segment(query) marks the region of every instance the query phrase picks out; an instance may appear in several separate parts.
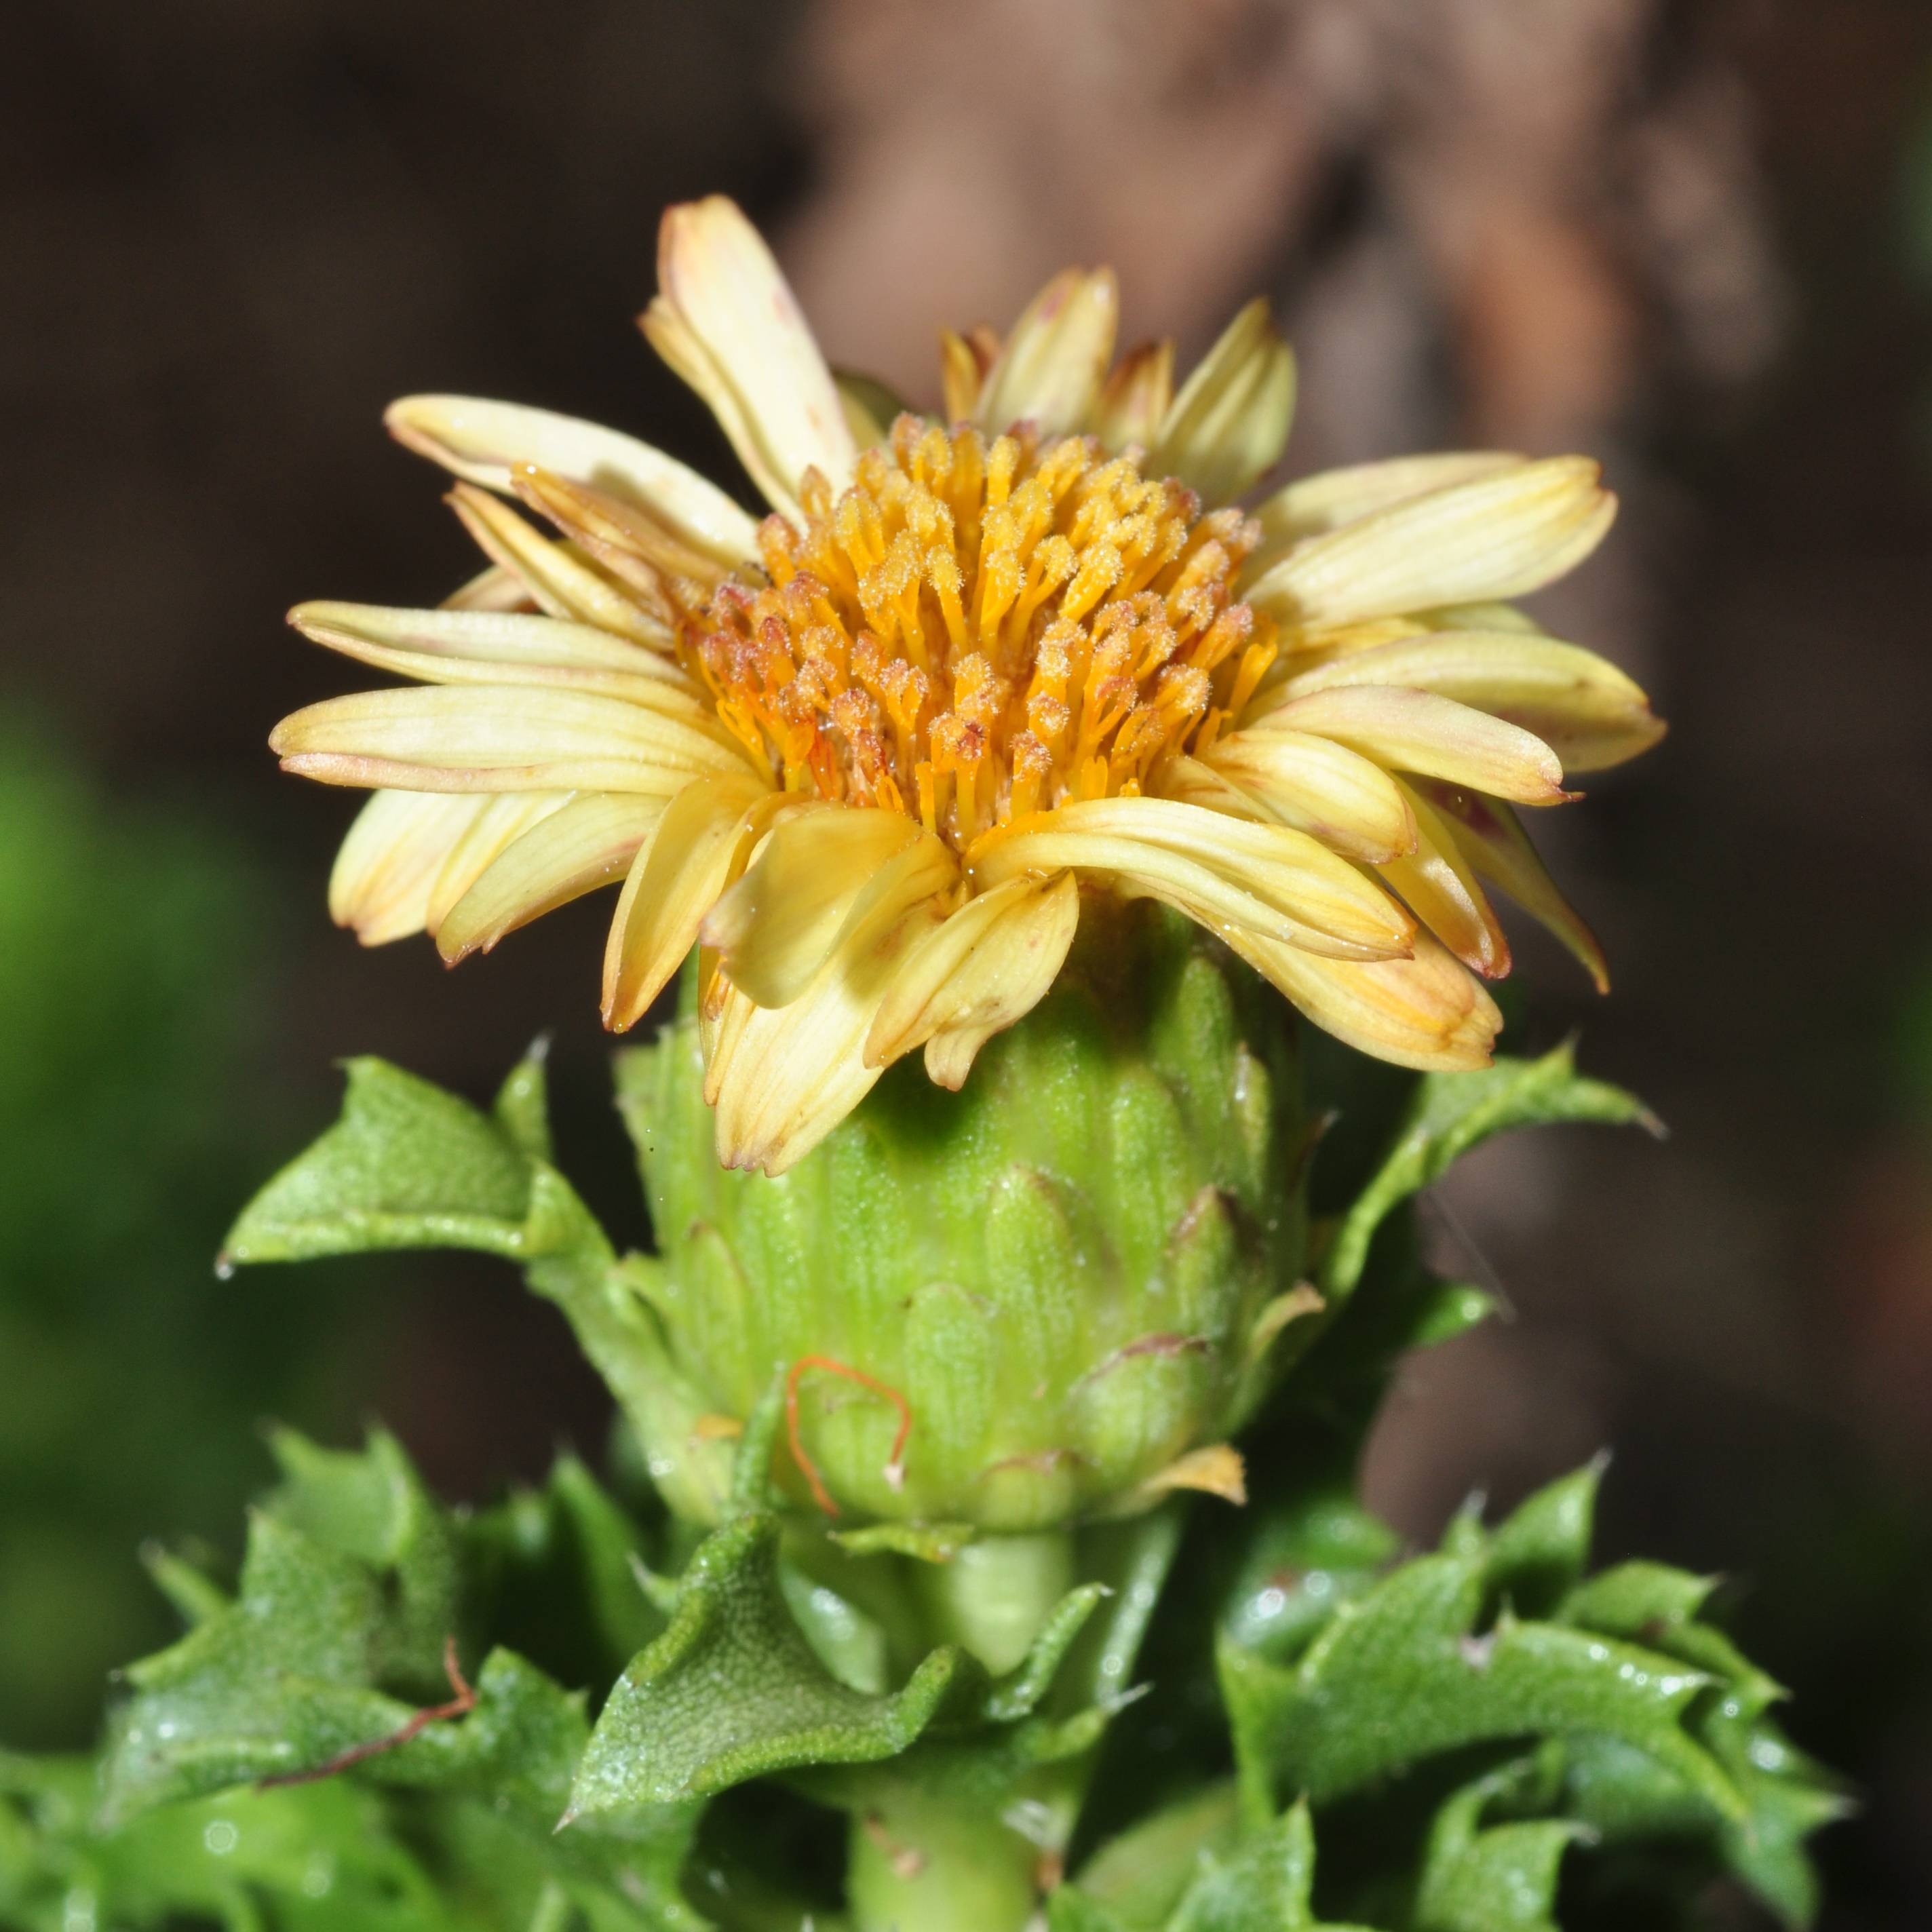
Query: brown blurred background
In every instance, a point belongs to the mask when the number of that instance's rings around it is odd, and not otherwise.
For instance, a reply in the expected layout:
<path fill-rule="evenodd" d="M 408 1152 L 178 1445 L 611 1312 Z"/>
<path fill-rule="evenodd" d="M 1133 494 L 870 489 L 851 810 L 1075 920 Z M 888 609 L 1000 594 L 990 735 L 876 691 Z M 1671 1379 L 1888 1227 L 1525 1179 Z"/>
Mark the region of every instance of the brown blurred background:
<path fill-rule="evenodd" d="M 1456 442 L 1600 454 L 1626 502 L 1610 548 L 1542 604 L 1547 621 L 1642 676 L 1674 729 L 1662 749 L 1549 830 L 1559 871 L 1608 946 L 1618 983 L 1600 1004 L 1561 956 L 1524 939 L 1520 1046 L 1581 1034 L 1587 1066 L 1641 1090 L 1673 1129 L 1666 1145 L 1576 1132 L 1506 1141 L 1460 1169 L 1427 1210 L 1444 1266 L 1501 1287 L 1516 1312 L 1408 1370 L 1368 1459 L 1372 1499 L 1420 1538 L 1474 1486 L 1503 1502 L 1609 1443 L 1604 1553 L 1644 1551 L 1732 1577 L 1739 1630 L 1797 1692 L 1796 1735 L 1862 1780 L 1867 1813 L 1827 1840 L 1834 1927 L 1910 1926 L 1932 1919 L 1932 49 L 1926 0 L 586 0 L 566 13 L 488 0 L 75 0 L 13 20 L 0 78 L 0 724 L 74 773 L 105 830 L 179 820 L 221 845 L 251 944 L 188 976 L 224 1020 L 237 1127 L 208 1160 L 183 1252 L 212 1251 L 229 1204 L 330 1117 L 336 1056 L 376 1051 L 480 1096 L 536 1031 L 554 1028 L 564 1156 L 620 1238 L 642 1238 L 592 1011 L 603 904 L 579 905 L 448 976 L 421 941 L 367 955 L 326 922 L 322 885 L 352 800 L 279 778 L 262 741 L 277 716 L 344 682 L 279 622 L 299 597 L 433 602 L 472 567 L 435 476 L 382 439 L 381 406 L 412 388 L 496 394 L 622 424 L 724 476 L 722 440 L 636 334 L 664 202 L 722 189 L 772 233 L 832 358 L 934 399 L 938 325 L 1006 320 L 1055 267 L 1108 260 L 1121 272 L 1127 335 L 1174 334 L 1185 361 L 1254 289 L 1270 292 L 1301 354 L 1302 404 L 1288 472 Z M 430 1256 L 405 1268 L 267 1274 L 194 1292 L 208 1334 L 245 1335 L 224 1397 L 339 1436 L 379 1412 L 447 1492 L 478 1496 L 604 1429 L 600 1394 L 551 1316 L 490 1268 Z M 94 1707 L 101 1666 L 148 1640 L 125 1538 L 70 1562 L 47 1519 L 77 1436 L 104 1428 L 110 1386 L 18 1423 L 36 1350 L 125 1340 L 131 1314 L 50 1260 L 11 1264 L 0 1224 L 0 1737 L 58 1742 Z M 122 970 L 59 1021 L 116 1066 L 164 1024 L 128 912 L 143 879 L 82 854 L 14 927 L 28 942 L 79 908 Z M 218 1454 L 161 1342 L 126 1360 L 202 1457 L 196 1486 L 143 1490 L 131 1531 L 220 1535 L 260 1468 L 244 1443 Z"/>

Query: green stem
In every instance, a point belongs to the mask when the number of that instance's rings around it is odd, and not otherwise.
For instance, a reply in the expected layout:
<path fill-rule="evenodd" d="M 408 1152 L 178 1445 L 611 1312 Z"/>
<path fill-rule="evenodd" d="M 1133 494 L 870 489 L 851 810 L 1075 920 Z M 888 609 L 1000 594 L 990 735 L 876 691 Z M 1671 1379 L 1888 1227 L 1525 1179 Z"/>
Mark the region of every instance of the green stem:
<path fill-rule="evenodd" d="M 1039 1896 L 1035 1874 L 1040 1854 L 1031 1843 L 979 1804 L 907 1789 L 852 1822 L 847 1892 L 856 1932 L 1022 1932 L 1036 1910 Z"/>
<path fill-rule="evenodd" d="M 967 1544 L 948 1563 L 918 1565 L 918 1582 L 934 1642 L 959 1642 L 996 1676 L 1020 1664 L 1048 1616 L 1076 1584 L 1074 1548 L 1071 1531 L 1056 1529 L 1030 1533 L 983 1537 Z"/>

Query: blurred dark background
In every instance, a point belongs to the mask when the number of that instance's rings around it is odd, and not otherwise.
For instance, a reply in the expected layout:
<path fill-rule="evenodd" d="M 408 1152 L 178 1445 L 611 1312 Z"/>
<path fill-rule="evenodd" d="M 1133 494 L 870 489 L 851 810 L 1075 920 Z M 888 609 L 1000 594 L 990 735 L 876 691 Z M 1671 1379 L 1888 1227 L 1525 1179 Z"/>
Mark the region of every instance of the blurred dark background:
<path fill-rule="evenodd" d="M 434 602 L 473 566 L 435 475 L 382 437 L 382 405 L 416 388 L 495 394 L 617 423 L 728 477 L 724 443 L 636 334 L 665 202 L 722 189 L 774 235 L 831 355 L 931 397 L 937 324 L 1007 319 L 1055 266 L 1105 258 L 1122 271 L 1128 334 L 1174 333 L 1189 356 L 1253 288 L 1270 290 L 1302 352 L 1303 406 L 1288 470 L 1466 441 L 1602 454 L 1626 502 L 1610 549 L 1544 603 L 1548 622 L 1630 666 L 1674 726 L 1662 749 L 1549 829 L 1558 869 L 1608 945 L 1618 984 L 1606 1004 L 1526 934 L 1520 1046 L 1581 1034 L 1586 1064 L 1642 1092 L 1673 1129 L 1667 1144 L 1577 1132 L 1498 1143 L 1429 1204 L 1444 1264 L 1501 1286 L 1515 1315 L 1412 1366 L 1370 1450 L 1371 1498 L 1420 1538 L 1474 1486 L 1502 1502 L 1610 1443 L 1602 1546 L 1725 1572 L 1738 1632 L 1796 1692 L 1795 1735 L 1861 1781 L 1865 1813 L 1826 1838 L 1832 1928 L 1912 1927 L 1932 1916 L 1932 6 L 1913 0 L 586 0 L 566 12 L 481 0 L 74 0 L 10 20 L 0 100 L 0 1738 L 32 1747 L 86 1741 L 109 1667 L 166 1635 L 135 1556 L 150 1535 L 236 1542 L 267 1414 L 339 1440 L 380 1412 L 447 1494 L 477 1498 L 542 1470 L 560 1438 L 600 1448 L 608 1415 L 560 1324 L 502 1270 L 448 1257 L 213 1277 L 208 1261 L 240 1200 L 332 1115 L 337 1057 L 376 1051 L 482 1097 L 535 1033 L 551 1029 L 563 1158 L 620 1239 L 643 1238 L 593 1011 L 604 904 L 580 904 L 448 976 L 422 940 L 368 954 L 327 923 L 322 884 L 354 799 L 279 777 L 262 741 L 278 716 L 347 684 L 279 620 L 300 597 Z"/>

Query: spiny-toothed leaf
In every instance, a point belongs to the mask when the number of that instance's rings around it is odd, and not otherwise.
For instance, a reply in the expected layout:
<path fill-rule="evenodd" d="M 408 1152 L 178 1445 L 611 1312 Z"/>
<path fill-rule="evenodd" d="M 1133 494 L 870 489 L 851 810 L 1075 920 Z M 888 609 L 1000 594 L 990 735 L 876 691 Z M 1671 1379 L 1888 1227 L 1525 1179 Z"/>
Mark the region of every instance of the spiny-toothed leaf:
<path fill-rule="evenodd" d="M 552 1468 L 549 1491 L 568 1528 L 594 1628 L 606 1654 L 617 1660 L 628 1659 L 662 1632 L 667 1619 L 640 1587 L 632 1564 L 640 1550 L 638 1529 L 575 1455 L 560 1455 Z"/>
<path fill-rule="evenodd" d="M 1431 1827 L 1418 1889 L 1414 1922 L 1416 1932 L 1558 1932 L 1551 1917 L 1561 1860 L 1568 1846 L 1587 1834 L 1586 1828 L 1568 1820 L 1504 1822 L 1484 1828 L 1483 1814 L 1492 1801 L 1510 1794 L 1532 1766 L 1526 1760 L 1478 1780 L 1456 1793 L 1441 1807 Z"/>
<path fill-rule="evenodd" d="M 1346 1298 L 1359 1283 L 1375 1230 L 1396 1204 L 1437 1180 L 1461 1155 L 1498 1132 L 1521 1126 L 1577 1121 L 1655 1125 L 1640 1102 L 1620 1089 L 1576 1074 L 1572 1048 L 1567 1044 L 1534 1061 L 1500 1058 L 1489 1069 L 1472 1072 L 1426 1075 L 1419 1082 L 1394 1143 L 1375 1176 L 1346 1215 L 1324 1254 L 1318 1285 L 1334 1299 Z"/>
<path fill-rule="evenodd" d="M 1292 1670 L 1271 1664 L 1222 1635 L 1217 1660 L 1250 1816 L 1270 1816 L 1280 1793 L 1304 1791 L 1318 1802 L 1345 1794 L 1420 1759 L 1475 1742 L 1600 1732 L 1638 1745 L 1670 1766 L 1724 1816 L 1741 1816 L 1742 1801 L 1720 1765 L 1683 1730 L 1684 1714 L 1707 1678 L 1657 1653 L 1550 1624 L 1504 1620 L 1481 1635 L 1474 1628 L 1485 1591 L 1481 1558 L 1439 1555 L 1405 1564 L 1356 1601 L 1343 1605 Z"/>
<path fill-rule="evenodd" d="M 786 1607 L 776 1574 L 777 1521 L 763 1513 L 742 1516 L 718 1532 L 699 1550 L 682 1580 L 676 1613 L 668 1629 L 633 1662 L 611 1693 L 574 1784 L 568 1814 L 573 1820 L 640 1803 L 672 1803 L 710 1793 L 752 1777 L 808 1764 L 870 1761 L 901 1753 L 933 1720 L 948 1700 L 984 1679 L 962 1652 L 934 1651 L 898 1694 L 869 1697 L 836 1681 L 813 1654 Z"/>
<path fill-rule="evenodd" d="M 460 1559 L 455 1536 L 446 1514 L 434 1503 L 394 1437 L 372 1429 L 364 1453 L 329 1451 L 286 1428 L 272 1432 L 269 1444 L 285 1478 L 266 1506 L 269 1514 L 332 1552 L 353 1558 L 383 1577 L 386 1610 L 369 1660 L 372 1682 L 432 1702 L 447 1695 L 443 1659 L 446 1643 L 459 1629 Z"/>
<path fill-rule="evenodd" d="M 1656 1645 L 1670 1632 L 1695 1618 L 1709 1597 L 1717 1581 L 1651 1561 L 1635 1559 L 1609 1568 L 1576 1585 L 1564 1600 L 1558 1612 L 1559 1621 Z"/>
<path fill-rule="evenodd" d="M 232 1600 L 227 1592 L 184 1555 L 170 1550 L 157 1542 L 144 1545 L 140 1552 L 142 1562 L 156 1587 L 167 1600 L 188 1628 L 194 1628 L 226 1608 Z"/>
<path fill-rule="evenodd" d="M 135 1694 L 120 1718 L 109 1768 L 106 1808 L 111 1818 L 125 1818 L 151 1805 L 322 1764 L 347 1748 L 392 1733 L 412 1714 L 411 1707 L 376 1691 L 371 1674 L 385 1615 L 381 1581 L 365 1564 L 329 1550 L 268 1514 L 254 1516 L 237 1603 L 195 1628 L 174 1646 L 128 1668 Z"/>
<path fill-rule="evenodd" d="M 1412 1349 L 1432 1347 L 1450 1340 L 1487 1318 L 1498 1307 L 1497 1297 L 1488 1291 L 1466 1282 L 1444 1280 L 1436 1283 L 1432 1292 L 1423 1300 L 1405 1344 Z"/>
<path fill-rule="evenodd" d="M 995 1724 L 1012 1723 L 1032 1713 L 1050 1688 L 1062 1664 L 1100 1604 L 1110 1594 L 1106 1586 L 1096 1582 L 1074 1589 L 1049 1613 L 1019 1666 L 988 1686 L 981 1703 L 981 1714 L 986 1721 Z"/>
<path fill-rule="evenodd" d="M 1490 1592 L 1505 1599 L 1519 1616 L 1538 1617 L 1552 1615 L 1581 1575 L 1592 1545 L 1596 1496 L 1606 1462 L 1600 1457 L 1527 1498 L 1493 1534 L 1487 1553 L 1486 1582 Z M 1641 1640 L 1640 1630 L 1613 1633 Z"/>
<path fill-rule="evenodd" d="M 1820 1888 L 1815 1868 L 1804 1846 L 1809 1835 L 1854 1809 L 1848 1796 L 1815 1770 L 1810 1777 L 1768 1774 L 1759 1770 L 1744 1780 L 1750 1815 L 1743 1821 L 1726 1821 L 1721 1830 L 1722 1852 L 1729 1868 L 1790 1928 L 1808 1928 L 1816 1916 Z"/>
<path fill-rule="evenodd" d="M 1229 1780 L 1165 1808 L 1099 1847 L 1079 1870 L 1077 1886 L 1066 1888 L 1111 1915 L 1128 1932 L 1156 1932 L 1167 1920 L 1199 1870 L 1204 1855 L 1223 1858 L 1232 1851 L 1240 1831 L 1239 1802 L 1234 1784 Z"/>
<path fill-rule="evenodd" d="M 1144 1932 L 1150 1922 L 1127 1920 L 1076 1885 L 1067 1884 L 1059 1887 L 1048 1899 L 1047 1932 Z"/>
<path fill-rule="evenodd" d="M 474 1246 L 518 1258 L 527 1247 L 523 1226 L 532 1205 L 530 1160 L 507 1132 L 464 1100 L 375 1058 L 362 1058 L 347 1062 L 348 1087 L 340 1121 L 268 1184 L 248 1206 L 224 1244 L 224 1258 L 236 1263 L 294 1259 L 373 1250 L 422 1246 Z"/>
<path fill-rule="evenodd" d="M 1346 1489 L 1320 1486 L 1268 1509 L 1251 1527 L 1248 1550 L 1222 1612 L 1223 1623 L 1234 1641 L 1278 1664 L 1292 1662 L 1333 1616 L 1339 1604 L 1364 1594 L 1400 1547 L 1394 1532 L 1363 1508 Z"/>
<path fill-rule="evenodd" d="M 351 1060 L 341 1120 L 256 1196 L 229 1234 L 221 1264 L 294 1260 L 375 1250 L 457 1246 L 492 1253 L 524 1265 L 530 1287 L 563 1309 L 586 1354 L 617 1398 L 643 1446 L 652 1479 L 682 1515 L 713 1522 L 722 1514 L 730 1474 L 730 1445 L 694 1432 L 710 1406 L 672 1366 L 650 1297 L 658 1264 L 635 1256 L 620 1266 L 598 1224 L 544 1155 L 548 1143 L 540 1056 L 532 1054 L 510 1076 L 491 1118 L 454 1096 L 376 1058 Z"/>
<path fill-rule="evenodd" d="M 548 1162 L 554 1160 L 554 1141 L 549 1120 L 546 1068 L 549 1043 L 548 1036 L 540 1036 L 500 1088 L 492 1108 L 492 1120 L 527 1158 Z"/>
<path fill-rule="evenodd" d="M 30 1760 L 0 1756 L 0 1923 L 24 1928 L 72 1926 L 78 1919 L 104 1928 L 215 1922 L 232 1932 L 256 1932 L 266 1924 L 299 1925 L 313 1932 L 496 1932 L 496 1922 L 480 1918 L 442 1886 L 428 1864 L 389 1828 L 378 1796 L 342 1782 L 263 1792 L 242 1790 L 152 1811 L 110 1833 L 92 1828 L 94 1767 L 86 1760 Z"/>
<path fill-rule="evenodd" d="M 1322 1925 L 1314 1918 L 1310 1902 L 1315 1867 L 1315 1838 L 1306 1802 L 1300 1800 L 1282 1816 L 1246 1835 L 1225 1862 L 1208 1852 L 1202 1859 L 1203 1868 L 1166 1923 L 1165 1932 L 1354 1932 L 1354 1928 Z"/>
<path fill-rule="evenodd" d="M 1054 1680 L 1048 1710 L 1061 1718 L 1120 1698 L 1130 1687 L 1142 1645 L 1179 1547 L 1186 1518 L 1184 1505 L 1172 1499 L 1161 1507 L 1129 1520 L 1090 1526 L 1081 1532 L 1077 1546 L 1078 1571 L 1105 1586 L 1105 1599 L 1082 1632 Z"/>

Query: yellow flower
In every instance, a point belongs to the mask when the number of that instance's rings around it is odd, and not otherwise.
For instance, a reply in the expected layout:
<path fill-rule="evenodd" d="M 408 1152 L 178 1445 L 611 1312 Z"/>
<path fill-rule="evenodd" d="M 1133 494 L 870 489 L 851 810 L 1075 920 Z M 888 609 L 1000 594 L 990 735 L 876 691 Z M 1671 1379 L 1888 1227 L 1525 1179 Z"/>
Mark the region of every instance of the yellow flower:
<path fill-rule="evenodd" d="M 291 618 L 312 639 L 420 684 L 327 700 L 286 718 L 271 739 L 287 770 L 375 791 L 338 858 L 331 910 L 370 944 L 427 929 L 452 962 L 598 885 L 624 880 L 604 960 L 605 1023 L 634 1024 L 695 944 L 719 1158 L 776 1174 L 809 1151 L 898 1057 L 920 1046 L 933 1079 L 958 1088 L 983 1041 L 1028 1012 L 1054 982 L 1088 894 L 1160 898 L 1218 933 L 1317 1023 L 1369 1053 L 1418 1067 L 1484 1064 L 1498 1017 L 1474 977 L 1506 971 L 1509 952 L 1478 877 L 1516 896 L 1603 976 L 1597 946 L 1546 877 L 1510 808 L 1564 800 L 1563 774 L 1627 759 L 1660 734 L 1640 691 L 1600 658 L 1544 635 L 1507 604 L 1586 556 L 1614 514 L 1593 463 L 1484 453 L 1417 458 L 1308 478 L 1244 512 L 1227 506 L 1280 458 L 1293 403 L 1293 362 L 1260 303 L 1245 309 L 1175 395 L 1166 345 L 1112 362 L 1117 298 L 1107 272 L 1057 277 L 1001 344 L 984 329 L 943 342 L 949 428 L 899 413 L 874 386 L 831 376 L 770 252 L 734 204 L 718 197 L 668 212 L 646 333 L 712 408 L 774 512 L 761 525 L 684 465 L 617 432 L 516 406 L 443 396 L 406 398 L 388 413 L 392 433 L 455 474 L 453 505 L 492 565 L 438 610 L 305 604 Z"/>

